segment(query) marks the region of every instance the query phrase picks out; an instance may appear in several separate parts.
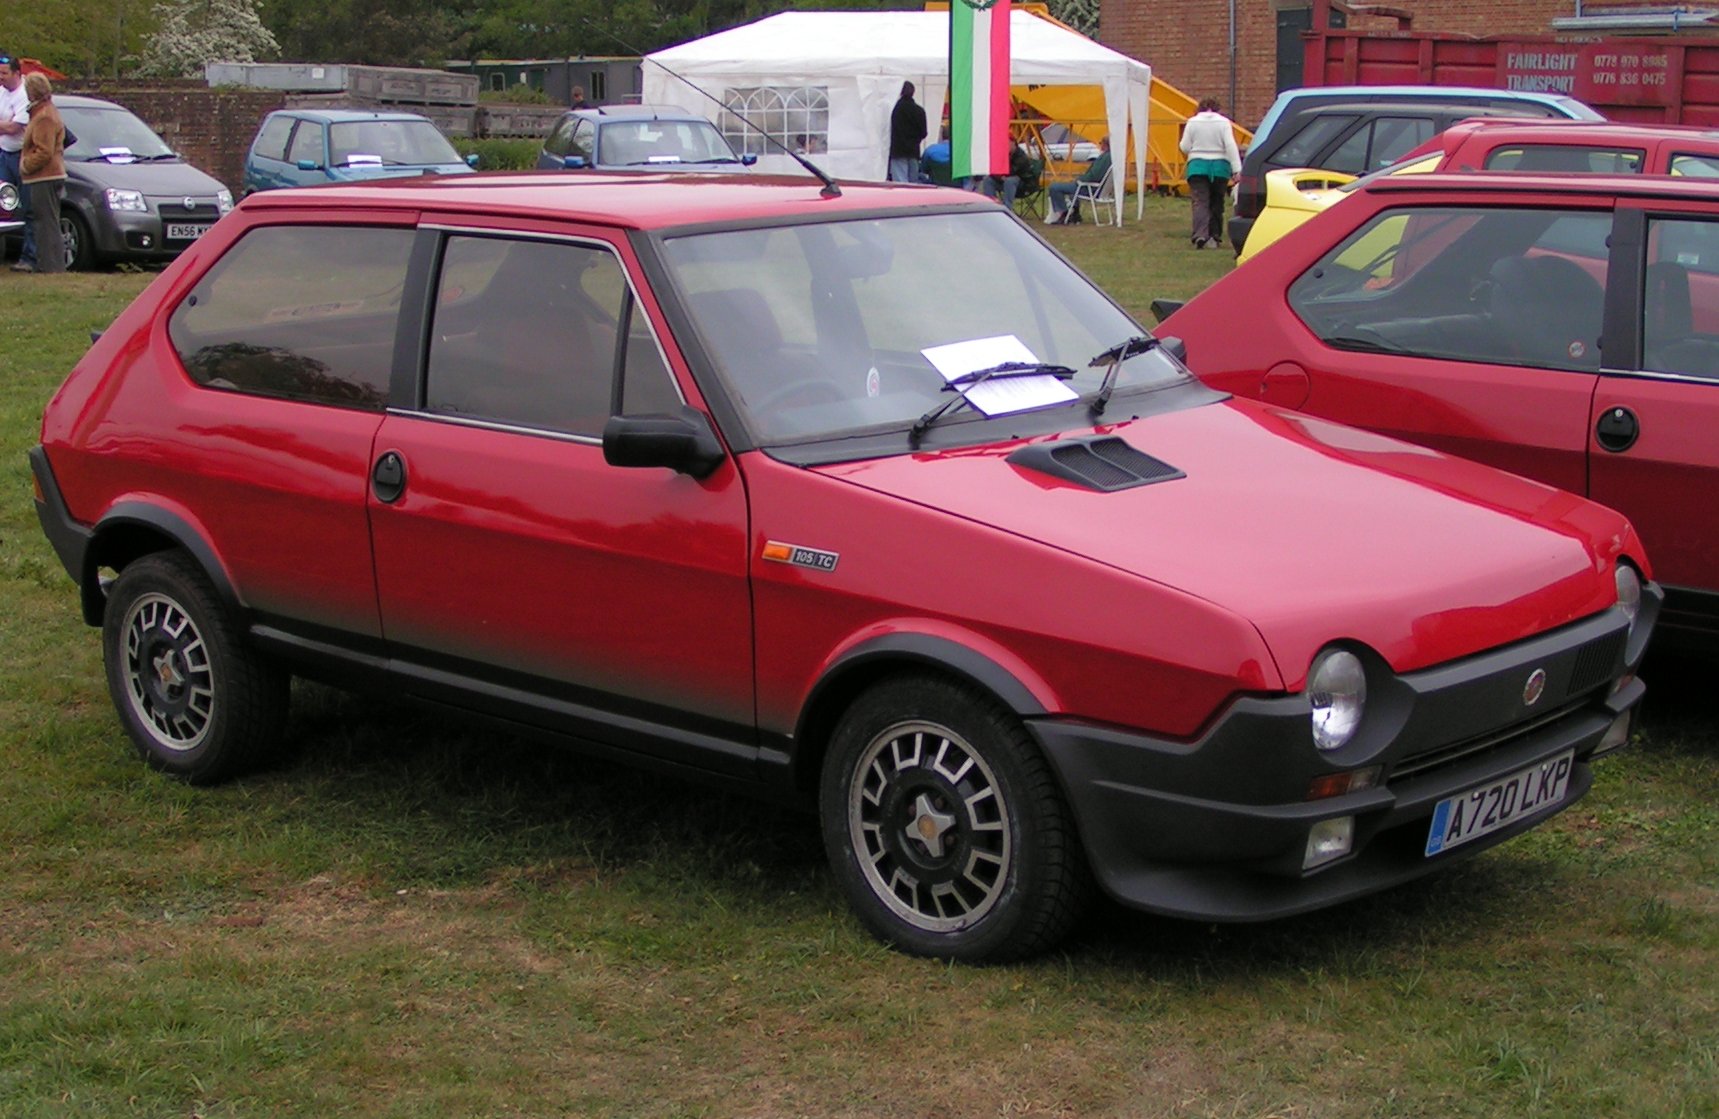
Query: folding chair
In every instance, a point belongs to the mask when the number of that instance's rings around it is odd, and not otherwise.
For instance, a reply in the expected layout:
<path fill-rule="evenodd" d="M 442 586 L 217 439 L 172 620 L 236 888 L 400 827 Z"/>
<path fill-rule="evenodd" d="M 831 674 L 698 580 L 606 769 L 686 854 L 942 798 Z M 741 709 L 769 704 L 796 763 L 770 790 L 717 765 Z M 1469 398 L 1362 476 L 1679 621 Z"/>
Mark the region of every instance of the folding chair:
<path fill-rule="evenodd" d="M 1035 159 L 1029 161 L 1032 169 L 1030 176 L 1021 175 L 1014 201 L 1016 212 L 1031 218 L 1042 219 L 1048 202 L 1044 180 L 1044 161 Z"/>
<path fill-rule="evenodd" d="M 1115 187 L 1115 170 L 1114 165 L 1099 182 L 1077 182 L 1075 192 L 1070 205 L 1078 214 L 1080 204 L 1083 200 L 1092 202 L 1095 222 L 1101 224 L 1113 224 L 1120 228 L 1122 221 L 1122 204 Z M 1112 208 L 1114 221 L 1107 220 L 1102 217 L 1105 205 Z"/>

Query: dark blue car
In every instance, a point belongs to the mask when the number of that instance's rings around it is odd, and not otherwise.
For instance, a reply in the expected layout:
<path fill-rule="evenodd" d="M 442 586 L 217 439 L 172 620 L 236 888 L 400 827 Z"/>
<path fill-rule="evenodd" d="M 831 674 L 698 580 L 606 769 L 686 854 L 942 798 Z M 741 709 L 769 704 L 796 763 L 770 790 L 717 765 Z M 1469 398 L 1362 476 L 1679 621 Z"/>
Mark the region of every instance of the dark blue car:
<path fill-rule="evenodd" d="M 723 135 L 706 118 L 682 109 L 636 105 L 626 105 L 566 111 L 551 130 L 538 157 L 537 168 L 546 170 L 625 169 L 731 171 L 756 164 L 756 154 L 737 155 Z"/>

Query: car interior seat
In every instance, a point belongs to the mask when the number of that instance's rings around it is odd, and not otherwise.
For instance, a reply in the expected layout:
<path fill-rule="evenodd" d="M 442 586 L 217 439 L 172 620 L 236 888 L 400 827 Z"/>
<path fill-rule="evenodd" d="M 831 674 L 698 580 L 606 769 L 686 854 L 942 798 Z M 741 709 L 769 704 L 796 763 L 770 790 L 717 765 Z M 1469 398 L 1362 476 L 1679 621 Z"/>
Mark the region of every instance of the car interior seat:
<path fill-rule="evenodd" d="M 1688 268 L 1674 261 L 1659 261 L 1647 265 L 1644 281 L 1642 348 L 1644 368 L 1719 380 L 1719 338 L 1695 332 L 1693 306 Z"/>
<path fill-rule="evenodd" d="M 760 292 L 752 289 L 721 289 L 694 293 L 689 299 L 699 329 L 714 349 L 713 356 L 726 375 L 730 386 L 746 401 L 755 406 L 802 375 L 784 349 L 780 325 Z"/>
<path fill-rule="evenodd" d="M 1543 255 L 1503 258 L 1491 266 L 1489 303 L 1494 326 L 1507 352 L 1525 364 L 1579 370 L 1598 370 L 1600 363 L 1599 341 L 1602 327 L 1604 298 L 1602 284 L 1579 265 L 1564 257 Z"/>

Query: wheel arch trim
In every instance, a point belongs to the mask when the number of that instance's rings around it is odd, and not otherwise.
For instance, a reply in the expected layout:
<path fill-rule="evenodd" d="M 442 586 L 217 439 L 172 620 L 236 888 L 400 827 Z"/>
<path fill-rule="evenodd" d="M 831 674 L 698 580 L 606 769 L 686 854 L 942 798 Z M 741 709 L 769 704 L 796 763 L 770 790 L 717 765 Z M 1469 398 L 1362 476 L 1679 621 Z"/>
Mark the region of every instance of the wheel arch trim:
<path fill-rule="evenodd" d="M 1054 709 L 1054 688 L 1005 650 L 978 648 L 990 644 L 972 634 L 952 636 L 900 629 L 862 637 L 837 652 L 825 665 L 801 705 L 793 736 L 792 762 L 795 786 L 805 791 L 814 788 L 829 736 L 842 710 L 870 684 L 894 671 L 924 669 L 958 679 L 989 694 L 1022 719 L 1045 715 Z"/>
<path fill-rule="evenodd" d="M 204 531 L 185 515 L 146 500 L 130 500 L 116 503 L 92 527 L 89 547 L 85 551 L 79 580 L 85 621 L 93 626 L 101 624 L 106 598 L 98 577 L 99 570 L 116 558 L 126 562 L 165 548 L 118 546 L 115 541 L 121 539 L 137 540 L 136 530 L 164 538 L 167 548 L 175 547 L 187 553 L 211 581 L 223 603 L 235 610 L 243 609 L 243 604 L 227 571 Z"/>

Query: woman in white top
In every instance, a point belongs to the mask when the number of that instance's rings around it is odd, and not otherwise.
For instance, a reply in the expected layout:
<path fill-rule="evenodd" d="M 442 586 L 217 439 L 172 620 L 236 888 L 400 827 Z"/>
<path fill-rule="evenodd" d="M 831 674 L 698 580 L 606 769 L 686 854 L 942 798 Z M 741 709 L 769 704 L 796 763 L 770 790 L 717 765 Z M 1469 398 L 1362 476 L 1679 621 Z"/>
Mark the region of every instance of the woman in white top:
<path fill-rule="evenodd" d="M 1224 205 L 1230 181 L 1240 171 L 1241 159 L 1235 140 L 1232 122 L 1219 111 L 1219 101 L 1214 98 L 1207 98 L 1198 105 L 1199 111 L 1187 121 L 1180 143 L 1180 149 L 1188 157 L 1187 178 L 1192 198 L 1192 242 L 1195 248 L 1221 248 L 1223 239 Z"/>

